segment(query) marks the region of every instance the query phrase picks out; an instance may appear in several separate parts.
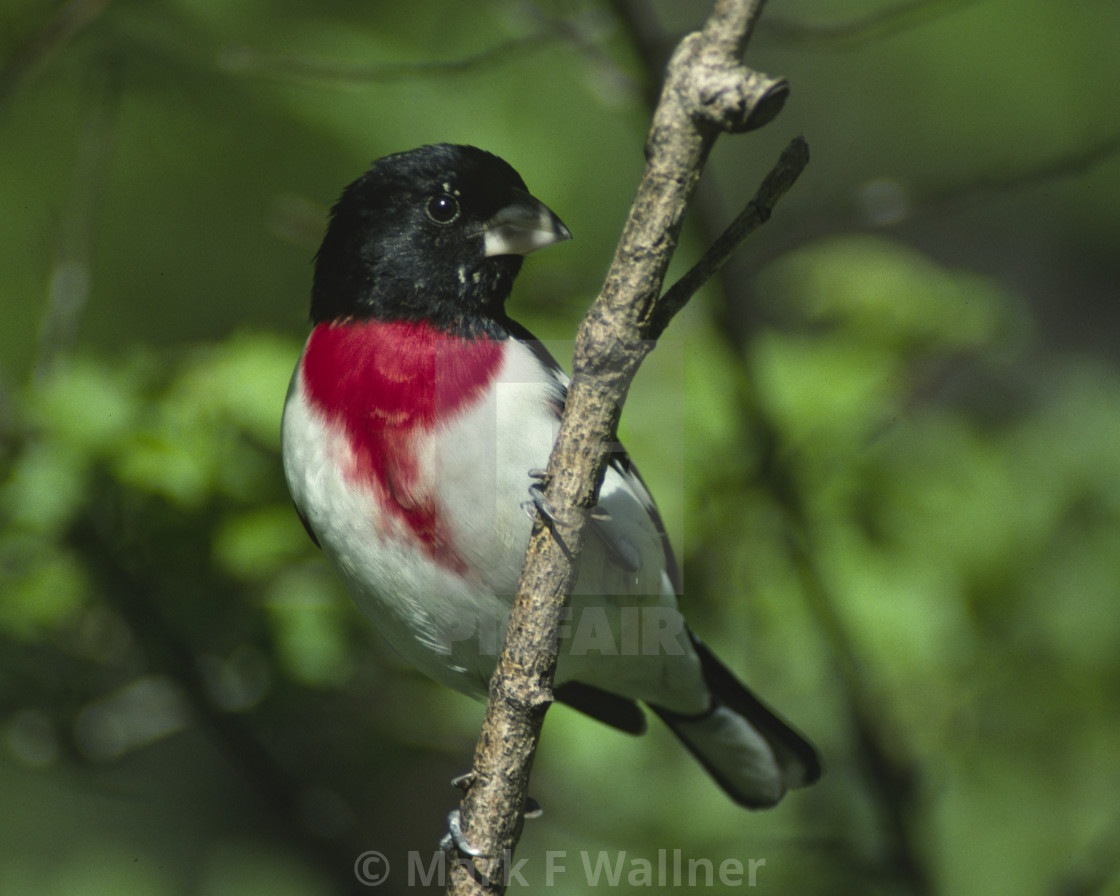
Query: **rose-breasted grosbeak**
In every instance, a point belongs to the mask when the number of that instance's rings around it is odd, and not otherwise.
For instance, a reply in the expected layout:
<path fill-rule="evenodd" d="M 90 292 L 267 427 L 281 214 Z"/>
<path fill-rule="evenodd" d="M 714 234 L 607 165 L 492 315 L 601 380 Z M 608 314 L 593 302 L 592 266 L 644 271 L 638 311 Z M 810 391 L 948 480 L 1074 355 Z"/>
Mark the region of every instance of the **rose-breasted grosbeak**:
<path fill-rule="evenodd" d="M 335 206 L 315 265 L 310 334 L 287 395 L 282 427 L 284 468 L 292 497 L 310 535 L 334 563 L 359 605 L 398 652 L 434 679 L 475 697 L 485 698 L 532 527 L 524 509 L 533 471 L 545 467 L 558 427 L 568 380 L 548 352 L 503 308 L 526 253 L 570 238 L 570 233 L 506 162 L 477 148 L 442 144 L 387 156 L 347 188 Z M 734 800 L 747 807 L 771 807 L 788 789 L 808 785 L 821 774 L 815 749 L 748 691 L 685 626 L 677 608 L 678 570 L 652 498 L 628 458 L 619 450 L 605 472 L 597 517 L 585 547 L 556 671 L 555 697 L 620 730 L 638 734 L 646 728 L 640 700 L 664 720 Z"/>

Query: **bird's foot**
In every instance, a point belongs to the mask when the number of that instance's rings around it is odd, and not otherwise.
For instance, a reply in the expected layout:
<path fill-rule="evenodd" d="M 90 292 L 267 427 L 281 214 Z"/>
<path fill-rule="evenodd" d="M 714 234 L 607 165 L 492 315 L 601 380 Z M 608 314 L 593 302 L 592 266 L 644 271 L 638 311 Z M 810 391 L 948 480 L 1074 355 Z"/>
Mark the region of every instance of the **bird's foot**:
<path fill-rule="evenodd" d="M 448 814 L 448 831 L 441 839 L 439 845 L 442 850 L 452 855 L 457 854 L 478 858 L 488 857 L 486 851 L 471 843 L 466 837 L 462 829 L 462 820 L 460 810 L 456 809 Z M 538 801 L 531 797 L 527 797 L 523 814 L 523 819 L 538 818 L 544 813 Z M 451 782 L 452 786 L 466 792 L 476 779 L 475 773 L 471 771 L 453 778 Z"/>
<path fill-rule="evenodd" d="M 486 856 L 485 850 L 478 847 L 468 841 L 463 833 L 461 815 L 459 809 L 453 809 L 448 816 L 448 831 L 441 839 L 439 845 L 442 850 L 451 855 L 458 854 L 478 858 Z"/>
<path fill-rule="evenodd" d="M 450 782 L 452 787 L 456 788 L 465 792 L 468 790 L 474 781 L 476 776 L 472 770 L 452 778 Z"/>
<path fill-rule="evenodd" d="M 566 523 L 559 519 L 557 508 L 544 496 L 544 491 L 548 483 L 548 474 L 546 470 L 536 468 L 528 470 L 528 476 L 532 481 L 528 488 L 530 500 L 524 502 L 520 505 L 530 519 L 534 519 L 537 512 L 549 527 L 558 525 L 571 527 L 571 523 Z M 611 516 L 601 505 L 597 505 L 589 512 L 589 517 L 593 522 L 604 523 L 611 521 Z"/>
<path fill-rule="evenodd" d="M 564 525 L 558 518 L 557 511 L 554 505 L 548 501 L 544 494 L 544 490 L 547 484 L 548 476 L 547 471 L 542 469 L 531 469 L 527 472 L 531 480 L 528 490 L 530 499 L 520 505 L 530 519 L 534 520 L 538 514 L 551 529 L 557 525 Z"/>

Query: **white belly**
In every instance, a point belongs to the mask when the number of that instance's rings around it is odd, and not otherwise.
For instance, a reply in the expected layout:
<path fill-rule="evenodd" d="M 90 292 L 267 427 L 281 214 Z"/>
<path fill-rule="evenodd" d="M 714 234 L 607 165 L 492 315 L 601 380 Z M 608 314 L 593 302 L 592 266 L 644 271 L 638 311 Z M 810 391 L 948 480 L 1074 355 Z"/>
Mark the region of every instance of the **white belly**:
<path fill-rule="evenodd" d="M 532 526 L 521 505 L 529 496 L 529 470 L 545 468 L 558 424 L 551 401 L 553 383 L 524 346 L 511 342 L 494 389 L 439 431 L 421 433 L 412 447 L 419 461 L 419 481 L 430 482 L 460 564 L 453 568 L 439 562 L 412 536 L 401 517 L 386 510 L 371 492 L 345 473 L 354 467 L 347 436 L 308 405 L 297 377 L 293 379 L 283 421 L 284 468 L 293 499 L 363 611 L 399 654 L 435 680 L 476 697 L 484 697 L 504 636 L 508 616 Z M 600 504 L 610 515 L 609 529 L 624 538 L 642 560 L 640 570 L 626 569 L 612 561 L 595 535 L 589 535 L 565 632 L 571 636 L 563 645 L 556 680 L 577 679 L 623 695 L 656 702 L 683 712 L 698 711 L 698 664 L 684 634 L 659 535 L 642 502 L 624 479 L 611 469 L 604 481 Z M 455 495 L 453 502 L 438 502 L 444 495 Z M 662 641 L 652 652 L 650 637 Z"/>

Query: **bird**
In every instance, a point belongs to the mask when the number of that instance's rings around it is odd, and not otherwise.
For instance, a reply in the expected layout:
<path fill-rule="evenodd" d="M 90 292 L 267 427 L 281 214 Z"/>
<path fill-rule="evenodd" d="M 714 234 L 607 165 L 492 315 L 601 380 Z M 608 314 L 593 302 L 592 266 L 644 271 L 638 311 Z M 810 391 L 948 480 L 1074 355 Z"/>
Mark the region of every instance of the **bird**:
<path fill-rule="evenodd" d="M 428 676 L 469 696 L 486 699 L 530 536 L 532 511 L 550 509 L 541 497 L 540 479 L 555 440 L 569 381 L 559 364 L 527 329 L 509 317 L 505 306 L 526 255 L 572 238 L 559 216 L 535 197 L 510 163 L 475 146 L 440 143 L 387 155 L 341 192 L 314 260 L 310 310 L 311 329 L 287 391 L 282 420 L 282 464 L 292 500 L 310 537 L 332 563 L 360 608 L 397 653 Z M 647 730 L 643 704 L 664 721 L 735 803 L 753 809 L 775 806 L 788 790 L 815 783 L 822 771 L 815 746 L 750 691 L 689 629 L 679 609 L 680 571 L 651 493 L 623 448 L 616 446 L 607 465 L 562 630 L 553 691 L 555 699 L 621 731 L 637 735 Z"/>

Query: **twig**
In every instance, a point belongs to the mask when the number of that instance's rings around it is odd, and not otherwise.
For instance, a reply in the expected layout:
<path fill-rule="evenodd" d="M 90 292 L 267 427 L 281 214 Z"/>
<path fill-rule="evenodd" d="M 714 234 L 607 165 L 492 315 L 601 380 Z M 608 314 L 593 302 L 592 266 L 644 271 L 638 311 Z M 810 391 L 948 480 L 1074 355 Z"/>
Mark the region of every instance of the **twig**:
<path fill-rule="evenodd" d="M 242 719 L 219 706 L 198 662 L 195 651 L 165 615 L 163 607 L 168 603 L 161 580 L 136 561 L 140 545 L 122 543 L 125 536 L 100 514 L 90 513 L 79 518 L 67 537 L 67 545 L 84 554 L 95 581 L 108 602 L 137 636 L 136 641 L 144 656 L 145 667 L 169 675 L 182 690 L 200 730 L 207 735 L 241 776 L 287 841 L 338 883 L 337 892 L 358 894 L 367 890 L 350 876 L 340 876 L 338 869 L 349 869 L 362 844 L 354 842 L 331 842 L 316 837 L 306 825 L 303 800 L 305 785 L 285 768 Z"/>
<path fill-rule="evenodd" d="M 611 0 L 611 6 L 641 65 L 642 73 L 637 78 L 641 93 L 651 113 L 657 105 L 665 62 L 672 49 L 672 42 L 648 3 L 643 0 Z M 701 245 L 710 245 L 717 240 L 727 216 L 722 193 L 716 181 L 709 177 L 701 179 L 691 203 L 689 221 Z M 749 279 L 743 276 L 743 262 L 739 260 L 721 268 L 718 273 L 721 290 L 726 299 L 729 320 L 734 308 L 734 317 L 741 319 L 749 313 L 750 303 L 742 299 L 749 290 Z M 737 325 L 725 329 L 738 338 L 744 327 Z M 769 27 L 769 16 L 759 24 L 760 30 Z"/>
<path fill-rule="evenodd" d="M 350 63 L 340 60 L 284 54 L 269 54 L 247 46 L 230 46 L 223 50 L 218 61 L 219 66 L 229 73 L 286 82 L 325 82 L 337 85 L 363 86 L 433 76 L 454 76 L 493 65 L 506 64 L 520 55 L 537 49 L 556 40 L 555 34 L 543 31 L 505 41 L 474 54 L 456 59 L 393 64 L 374 64 Z"/>
<path fill-rule="evenodd" d="M 843 686 L 857 741 L 857 753 L 867 773 L 868 789 L 882 823 L 883 839 L 879 867 L 896 881 L 904 881 L 913 894 L 930 892 L 930 878 L 915 830 L 919 815 L 920 790 L 915 765 L 902 748 L 891 724 L 894 717 L 873 683 L 851 638 L 835 611 L 835 600 L 818 568 L 817 551 L 803 510 L 803 499 L 794 478 L 776 457 L 767 466 L 766 484 L 784 512 L 791 539 L 793 563 L 801 579 L 806 599 L 828 644 Z M 667 292 L 661 302 L 674 304 L 687 298 L 717 271 L 708 269 L 726 258 L 719 248 L 729 234 L 744 218 L 752 222 L 763 217 L 758 208 L 779 180 L 779 172 L 797 162 L 796 140 L 735 223 L 716 240 L 702 259 Z M 643 60 L 654 58 L 662 41 L 645 20 L 640 30 L 630 32 Z M 723 278 L 722 286 L 727 315 L 743 316 L 742 278 Z M 773 422 L 754 404 L 745 409 L 756 435 L 765 445 L 777 438 Z M 695 216 L 701 233 L 716 233 L 712 209 L 720 205 L 710 194 Z M 737 354 L 743 352 L 746 335 L 741 327 L 720 328 Z M 635 18 L 630 0 L 615 0 L 615 6 L 629 31 Z M 923 2 L 906 6 L 912 11 L 929 5 Z M 766 31 L 773 32 L 773 20 L 767 18 Z M 657 74 L 649 69 L 646 81 L 653 81 Z"/>
<path fill-rule="evenodd" d="M 863 659 L 836 608 L 837 598 L 826 583 L 818 561 L 820 553 L 800 506 L 800 497 L 795 495 L 796 485 L 788 483 L 773 491 L 777 498 L 784 491 L 788 497 L 784 503 L 791 544 L 791 556 L 809 606 L 830 649 L 841 680 L 855 734 L 856 753 L 864 768 L 867 788 L 879 817 L 882 840 L 880 869 L 912 896 L 923 896 L 933 890 L 927 855 L 922 847 L 919 828 L 923 819 L 920 768 L 898 733 L 893 708 L 862 663 Z"/>
<path fill-rule="evenodd" d="M 650 319 L 647 339 L 658 339 L 671 319 L 712 276 L 719 272 L 737 246 L 756 229 L 768 220 L 776 203 L 795 182 L 810 160 L 808 146 L 803 138 L 797 137 L 787 146 L 776 165 L 767 175 L 757 192 L 744 209 L 702 256 L 700 260 L 663 295 Z"/>
<path fill-rule="evenodd" d="M 772 17 L 767 20 L 764 29 L 767 41 L 780 46 L 811 46 L 815 49 L 849 49 L 858 45 L 884 39 L 922 25 L 974 4 L 978 0 L 912 0 L 874 11 L 854 19 L 828 24 L 805 23 L 783 18 Z"/>
<path fill-rule="evenodd" d="M 67 0 L 22 47 L 13 54 L 10 59 L 0 70 L 0 104 L 22 83 L 30 82 L 61 49 L 102 14 L 112 0 Z"/>
<path fill-rule="evenodd" d="M 1060 153 L 1032 160 L 1017 170 L 1005 165 L 998 170 L 967 175 L 959 181 L 938 183 L 934 182 L 916 184 L 913 189 L 914 198 L 912 202 L 916 211 L 939 210 L 944 206 L 964 202 L 971 203 L 1049 182 L 1059 178 L 1083 175 L 1120 154 L 1120 133 L 1113 133 L 1094 142 L 1072 147 Z"/>
<path fill-rule="evenodd" d="M 287 82 L 358 88 L 393 82 L 463 75 L 513 63 L 523 56 L 565 42 L 586 54 L 601 65 L 608 60 L 595 43 L 586 15 L 551 18 L 537 11 L 534 27 L 521 35 L 504 40 L 476 52 L 455 58 L 394 63 L 368 63 L 305 55 L 269 53 L 247 45 L 231 45 L 224 48 L 218 58 L 218 66 L 232 75 Z"/>
<path fill-rule="evenodd" d="M 539 521 L 535 524 L 502 651 L 490 687 L 490 697 L 474 760 L 473 771 L 460 808 L 462 838 L 481 855 L 452 864 L 447 892 L 454 894 L 504 893 L 512 850 L 519 839 L 531 766 L 545 713 L 550 703 L 561 610 L 578 574 L 576 564 L 583 542 L 585 512 L 593 508 L 627 389 L 636 370 L 653 345 L 645 336 L 653 319 L 663 328 L 672 312 L 659 312 L 658 298 L 688 204 L 714 140 L 721 130 L 740 132 L 763 125 L 781 110 L 789 85 L 743 67 L 740 59 L 764 4 L 759 0 L 718 0 L 703 29 L 684 38 L 673 55 L 646 145 L 646 167 L 603 289 L 578 330 L 572 381 L 559 437 L 549 462 L 545 494 L 561 519 L 576 521 L 562 530 L 564 545 Z"/>
<path fill-rule="evenodd" d="M 649 4 L 640 0 L 610 0 L 610 5 L 640 63 L 643 74 L 639 79 L 640 90 L 647 106 L 651 111 L 656 107 L 659 97 L 660 77 L 664 69 L 671 45 L 657 19 L 654 11 Z"/>
<path fill-rule="evenodd" d="M 91 293 L 93 256 L 97 223 L 115 143 L 120 92 L 113 63 L 108 63 L 93 80 L 89 111 L 78 135 L 77 152 L 69 195 L 60 224 L 40 334 L 35 376 L 40 380 L 72 347 Z"/>

